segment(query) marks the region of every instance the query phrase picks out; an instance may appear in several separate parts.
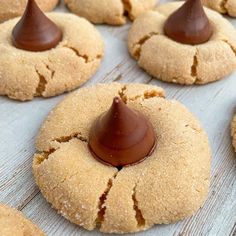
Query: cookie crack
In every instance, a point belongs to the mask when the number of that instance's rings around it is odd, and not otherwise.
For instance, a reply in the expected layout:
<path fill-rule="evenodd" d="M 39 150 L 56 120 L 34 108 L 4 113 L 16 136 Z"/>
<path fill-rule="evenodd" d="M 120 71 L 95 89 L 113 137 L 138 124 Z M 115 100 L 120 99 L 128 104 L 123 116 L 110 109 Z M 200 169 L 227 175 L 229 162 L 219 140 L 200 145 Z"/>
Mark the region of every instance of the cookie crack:
<path fill-rule="evenodd" d="M 77 49 L 74 47 L 66 45 L 66 46 L 63 47 L 69 49 L 70 49 L 76 56 L 83 59 L 86 64 L 91 62 L 95 60 L 98 60 L 102 58 L 102 55 L 99 54 L 97 55 L 93 58 L 89 58 L 89 56 L 85 54 L 81 54 L 78 49 Z"/>
<path fill-rule="evenodd" d="M 114 181 L 119 171 L 117 171 L 113 176 L 113 178 L 110 178 L 107 183 L 107 186 L 105 190 L 99 199 L 98 208 L 97 219 L 96 217 L 95 223 L 97 228 L 100 228 L 102 224 L 104 221 L 106 211 L 106 207 L 105 202 L 106 204 L 107 197 L 113 185 L 113 181 Z"/>
<path fill-rule="evenodd" d="M 64 143 L 68 143 L 69 142 L 73 139 L 77 139 L 83 142 L 88 142 L 87 138 L 83 137 L 80 132 L 75 132 L 70 135 L 66 136 L 62 136 L 58 138 L 52 139 L 51 142 L 55 142 L 60 144 Z M 49 151 L 48 154 L 49 152 L 48 158 L 54 151 L 55 153 L 55 151 L 60 149 L 60 146 L 56 148 L 54 147 L 49 150 Z M 44 151 L 44 153 L 48 153 L 47 152 Z"/>
<path fill-rule="evenodd" d="M 229 0 L 222 0 L 220 3 L 220 8 L 223 10 L 221 11 L 228 12 L 228 8 L 227 10 L 226 5 L 228 1 Z"/>
<path fill-rule="evenodd" d="M 134 16 L 132 14 L 132 6 L 130 0 L 121 0 L 121 2 L 123 5 L 124 9 L 123 16 L 127 16 L 131 19 L 134 19 Z"/>
<path fill-rule="evenodd" d="M 39 82 L 37 87 L 36 90 L 36 94 L 33 96 L 43 96 L 44 91 L 45 92 L 47 84 L 47 81 L 44 75 L 43 76 L 35 66 L 35 70 L 39 78 Z M 50 79 L 53 79 L 55 72 L 55 70 L 51 69 L 49 65 L 45 63 L 42 64 L 44 64 L 46 69 L 50 72 L 51 76 L 50 74 Z M 50 63 L 50 60 L 49 61 Z"/>
<path fill-rule="evenodd" d="M 198 52 L 196 52 L 193 58 L 193 63 L 191 67 L 191 74 L 193 77 L 197 77 L 197 71 L 198 61 L 197 56 Z"/>
<path fill-rule="evenodd" d="M 127 87 L 125 84 L 118 92 L 118 94 L 123 102 L 126 104 L 127 102 L 127 97 L 125 93 L 127 89 Z"/>
<path fill-rule="evenodd" d="M 55 70 L 54 70 L 51 68 L 50 67 L 48 64 L 44 63 L 46 67 L 47 70 L 50 71 L 51 74 L 51 78 L 52 80 L 55 74 Z M 49 62 L 51 62 L 50 59 Z"/>
<path fill-rule="evenodd" d="M 141 94 L 137 94 L 136 96 L 132 97 L 128 97 L 126 93 L 127 89 L 127 85 L 124 85 L 118 92 L 119 95 L 122 100 L 126 105 L 128 101 L 136 101 L 140 99 L 143 101 L 148 99 L 161 97 L 163 98 L 165 97 L 165 93 L 164 95 L 163 91 L 159 91 L 154 89 L 145 91 Z"/>
<path fill-rule="evenodd" d="M 70 135 L 66 136 L 62 136 L 58 138 L 53 139 L 52 142 L 55 141 L 59 143 L 64 143 L 68 142 L 73 139 L 76 138 L 82 141 L 83 142 L 87 142 L 87 138 L 83 137 L 80 132 L 75 132 Z"/>
<path fill-rule="evenodd" d="M 137 184 L 136 184 L 133 189 L 132 199 L 133 201 L 133 208 L 135 212 L 135 216 L 137 223 L 137 227 L 140 228 L 144 227 L 146 224 L 146 222 L 144 218 L 141 210 L 138 205 L 138 201 L 136 197 L 136 192 Z"/>
<path fill-rule="evenodd" d="M 195 78 L 194 84 L 195 83 L 200 81 L 200 79 L 198 77 L 198 72 L 197 74 L 198 70 L 197 72 L 199 62 L 198 61 L 198 49 L 196 49 L 196 52 L 194 56 L 193 57 L 193 63 L 191 67 L 191 75 L 194 79 Z"/>
<path fill-rule="evenodd" d="M 95 226 L 98 228 L 101 223 L 102 223 L 104 219 L 103 217 L 105 214 L 105 209 L 104 205 L 106 198 L 106 197 L 110 190 L 112 186 L 112 179 L 109 179 L 107 187 L 103 194 L 99 199 L 99 204 L 97 204 L 101 207 L 101 211 L 99 208 L 99 211 L 97 215 L 97 219 L 95 221 Z M 59 212 L 62 216 L 68 219 L 69 219 L 67 215 L 67 206 L 70 206 L 70 200 L 65 202 L 64 198 L 63 193 L 58 199 L 58 201 L 61 206 Z M 73 178 L 77 176 L 80 172 L 81 171 L 76 171 L 73 173 L 69 173 L 58 183 L 49 191 L 53 192 L 58 189 L 61 186 L 67 181 L 69 181 Z M 89 168 L 86 173 L 92 172 L 94 167 Z M 83 222 L 80 222 L 79 226 L 83 226 Z M 113 178 L 113 180 L 116 176 L 116 173 Z M 58 209 L 57 207 L 54 209 Z M 63 210 L 66 209 L 66 211 Z M 68 203 L 69 202 L 69 205 Z M 76 215 L 75 216 L 76 218 Z"/>
<path fill-rule="evenodd" d="M 141 55 L 142 46 L 144 45 L 146 41 L 147 41 L 154 36 L 159 35 L 159 33 L 155 32 L 150 32 L 149 34 L 142 37 L 137 43 L 133 44 L 133 46 L 131 47 L 135 48 L 136 48 L 136 49 L 133 54 L 133 56 L 137 59 L 139 59 Z"/>
<path fill-rule="evenodd" d="M 80 132 L 76 132 L 72 134 L 67 136 L 62 136 L 58 138 L 51 140 L 51 142 L 55 142 L 59 144 L 66 143 L 70 142 L 72 139 L 77 139 L 81 141 L 82 142 L 88 142 L 87 138 L 83 137 Z M 52 154 L 58 150 L 60 149 L 60 145 L 57 147 L 51 147 L 48 151 L 44 151 L 40 153 L 37 154 L 41 155 L 40 159 L 38 156 L 37 165 L 38 165 L 42 164 L 45 160 L 49 159 L 51 154 Z"/>
<path fill-rule="evenodd" d="M 89 62 L 89 58 L 88 55 L 84 55 L 80 54 L 78 50 L 76 48 L 67 46 L 67 48 L 71 50 L 79 57 L 84 59 L 85 63 L 88 63 Z"/>
<path fill-rule="evenodd" d="M 130 101 L 136 101 L 140 99 L 143 101 L 146 100 L 153 98 L 164 97 L 164 95 L 160 92 L 159 92 L 156 90 L 149 90 L 145 91 L 143 92 L 145 93 L 137 95 L 134 97 L 127 99 Z"/>
<path fill-rule="evenodd" d="M 46 88 L 47 82 L 44 76 L 35 68 L 35 72 L 37 73 L 39 80 L 37 88 L 36 86 L 36 91 L 35 96 L 42 96 L 42 95 L 44 92 Z"/>

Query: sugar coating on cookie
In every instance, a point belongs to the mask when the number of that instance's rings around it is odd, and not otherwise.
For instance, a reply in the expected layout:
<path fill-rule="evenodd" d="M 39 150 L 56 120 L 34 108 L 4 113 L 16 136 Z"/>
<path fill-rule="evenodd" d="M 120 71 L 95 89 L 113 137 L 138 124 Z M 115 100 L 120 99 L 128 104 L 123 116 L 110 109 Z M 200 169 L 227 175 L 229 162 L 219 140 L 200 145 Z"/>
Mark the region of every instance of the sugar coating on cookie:
<path fill-rule="evenodd" d="M 233 25 L 223 18 L 220 14 L 209 9 L 205 9 L 207 15 L 213 28 L 213 34 L 208 42 L 198 45 L 189 45 L 176 42 L 165 35 L 163 30 L 164 24 L 169 16 L 183 4 L 183 2 L 178 3 L 174 2 L 174 3 L 163 4 L 154 11 L 150 11 L 137 18 L 134 22 L 129 32 L 128 41 L 128 46 L 130 54 L 138 61 L 139 66 L 152 76 L 163 81 L 189 85 L 192 84 L 204 84 L 221 79 L 234 71 L 236 67 L 236 31 Z"/>
<path fill-rule="evenodd" d="M 2 22 L 15 17 L 22 15 L 22 13 L 23 13 L 27 3 L 27 0 L 1 0 L 0 9 L 0 22 Z M 57 5 L 59 0 L 36 0 L 36 1 L 40 8 L 44 11 L 51 11 Z"/>
<path fill-rule="evenodd" d="M 231 132 L 233 145 L 235 149 L 236 152 L 236 115 L 235 115 L 232 122 L 231 127 Z"/>
<path fill-rule="evenodd" d="M 91 23 L 84 19 L 71 14 L 59 13 L 48 13 L 47 16 L 62 30 L 63 38 L 61 42 L 53 49 L 41 52 L 32 52 L 18 49 L 12 45 L 11 36 L 12 30 L 19 19 L 10 20 L 0 25 L 0 82 L 0 95 L 6 95 L 14 99 L 23 100 L 30 100 L 37 96 L 50 97 L 75 89 L 92 77 L 100 65 L 104 51 L 104 43 L 99 33 Z"/>
<path fill-rule="evenodd" d="M 210 158 L 211 154 L 207 137 L 196 118 L 182 105 L 176 101 L 169 101 L 164 98 L 164 91 L 159 87 L 141 84 L 126 84 L 112 83 L 110 84 L 99 84 L 93 87 L 83 88 L 67 97 L 51 112 L 41 128 L 36 142 L 37 152 L 34 157 L 33 170 L 36 182 L 47 201 L 65 217 L 72 222 L 89 230 L 94 230 L 97 226 L 100 231 L 107 233 L 130 233 L 148 229 L 156 224 L 165 224 L 175 222 L 191 215 L 202 205 L 208 192 L 210 175 Z M 94 158 L 88 148 L 88 142 L 90 129 L 95 119 L 104 112 L 108 110 L 114 97 L 120 97 L 129 107 L 143 113 L 151 122 L 156 133 L 157 145 L 153 153 L 147 159 L 140 163 L 129 167 L 123 167 L 120 171 L 116 168 L 102 164 Z"/>
<path fill-rule="evenodd" d="M 157 0 L 65 0 L 65 3 L 72 12 L 78 15 L 86 18 L 90 21 L 94 23 L 100 24 L 104 23 L 114 25 L 121 25 L 125 23 L 126 19 L 125 14 L 127 13 L 128 17 L 132 20 L 144 12 L 153 8 L 157 2 Z"/>
<path fill-rule="evenodd" d="M 219 12 L 224 14 L 228 14 L 229 16 L 236 17 L 236 1 L 234 0 L 202 0 L 202 3 L 206 6 Z"/>
<path fill-rule="evenodd" d="M 23 216 L 20 212 L 7 206 L 0 204 L 0 235 L 5 236 L 24 236 L 22 235 L 29 236 L 44 236 L 44 233 L 36 226 L 30 221 Z"/>

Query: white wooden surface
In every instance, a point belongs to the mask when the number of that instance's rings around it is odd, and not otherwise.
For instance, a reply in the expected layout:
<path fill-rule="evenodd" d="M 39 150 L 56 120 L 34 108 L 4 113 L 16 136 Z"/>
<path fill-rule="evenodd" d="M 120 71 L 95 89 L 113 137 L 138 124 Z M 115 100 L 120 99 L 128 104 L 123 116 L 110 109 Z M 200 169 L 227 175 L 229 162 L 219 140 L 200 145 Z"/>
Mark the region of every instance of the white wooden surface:
<path fill-rule="evenodd" d="M 182 102 L 193 112 L 198 116 L 207 132 L 209 137 L 213 152 L 212 165 L 212 178 L 209 196 L 203 208 L 198 211 L 194 216 L 179 223 L 163 226 L 157 226 L 146 232 L 138 234 L 142 236 L 184 236 L 231 236 L 236 235 L 236 156 L 231 145 L 230 132 L 230 122 L 236 107 L 236 72 L 224 80 L 204 86 L 194 86 L 186 87 L 164 83 L 153 79 L 138 67 L 135 61 L 129 57 L 126 46 L 127 32 L 129 24 L 122 27 L 97 26 L 104 37 L 106 46 L 106 55 L 102 65 L 95 77 L 84 86 L 99 82 L 107 82 L 117 80 L 121 82 L 142 82 L 161 86 L 166 90 L 168 99 L 177 99 Z M 88 235 L 94 236 L 103 235 L 98 232 L 88 232 L 70 223 L 53 210 L 40 193 L 34 182 L 31 171 L 32 157 L 35 151 L 34 143 L 36 135 L 41 124 L 49 112 L 65 95 L 48 99 L 36 99 L 31 102 L 22 103 L 10 100 L 4 97 L 0 97 L 0 201 L 21 210 L 24 214 L 35 222 L 50 236 L 77 236 Z M 59 11 L 66 11 L 62 3 L 58 8 Z M 236 20 L 230 19 L 230 21 L 236 25 Z"/>

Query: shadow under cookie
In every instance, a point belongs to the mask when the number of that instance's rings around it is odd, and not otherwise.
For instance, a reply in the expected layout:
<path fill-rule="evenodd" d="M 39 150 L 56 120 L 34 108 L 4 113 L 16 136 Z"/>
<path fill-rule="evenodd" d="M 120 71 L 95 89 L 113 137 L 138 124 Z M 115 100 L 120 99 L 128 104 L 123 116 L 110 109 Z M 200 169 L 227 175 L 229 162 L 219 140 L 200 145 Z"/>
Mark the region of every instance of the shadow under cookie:
<path fill-rule="evenodd" d="M 36 226 L 30 221 L 23 216 L 20 212 L 7 206 L 0 204 L 0 235 L 15 235 L 40 236 L 44 236 L 44 233 Z"/>
<path fill-rule="evenodd" d="M 128 46 L 131 56 L 137 60 L 140 67 L 156 78 L 164 81 L 188 85 L 193 84 L 204 84 L 222 79 L 234 71 L 236 67 L 236 32 L 232 24 L 225 19 L 218 13 L 209 9 L 205 9 L 206 14 L 208 17 L 213 30 L 213 34 L 207 42 L 197 45 L 193 45 L 180 43 L 166 36 L 164 29 L 165 23 L 169 16 L 183 5 L 183 2 L 175 2 L 173 3 L 163 4 L 154 11 L 150 11 L 136 19 L 130 29 L 128 40 Z"/>
<path fill-rule="evenodd" d="M 29 51 L 17 48 L 13 45 L 12 36 L 12 32 L 19 18 L 8 21 L 0 25 L 0 82 L 0 95 L 6 95 L 11 98 L 23 101 L 32 99 L 37 96 L 48 97 L 57 95 L 76 88 L 90 79 L 99 67 L 104 53 L 104 43 L 99 33 L 91 23 L 84 19 L 71 14 L 61 13 L 48 13 L 47 16 L 55 23 L 62 33 L 62 40 L 53 48 L 49 50 L 39 51 Z"/>
<path fill-rule="evenodd" d="M 34 154 L 33 171 L 36 182 L 45 198 L 68 220 L 89 230 L 94 230 L 97 226 L 100 231 L 107 233 L 129 233 L 145 230 L 156 224 L 166 224 L 178 221 L 190 216 L 201 207 L 208 193 L 210 178 L 210 164 L 211 154 L 207 136 L 201 127 L 197 119 L 182 105 L 176 101 L 169 101 L 164 98 L 164 91 L 160 88 L 154 86 L 141 84 L 124 84 L 113 83 L 109 84 L 100 84 L 93 87 L 83 88 L 64 99 L 50 114 L 42 126 L 37 139 L 37 146 L 38 153 Z M 156 146 L 153 152 L 148 157 L 138 164 L 121 168 L 106 165 L 94 158 L 88 147 L 90 130 L 95 120 L 102 114 L 108 110 L 111 105 L 113 98 L 119 96 L 129 108 L 144 114 L 152 124 L 156 135 Z"/>
<path fill-rule="evenodd" d="M 87 19 L 92 22 L 98 24 L 122 25 L 126 23 L 126 16 L 133 20 L 141 14 L 148 10 L 153 8 L 157 2 L 157 0 L 65 0 L 65 3 L 72 12 Z"/>

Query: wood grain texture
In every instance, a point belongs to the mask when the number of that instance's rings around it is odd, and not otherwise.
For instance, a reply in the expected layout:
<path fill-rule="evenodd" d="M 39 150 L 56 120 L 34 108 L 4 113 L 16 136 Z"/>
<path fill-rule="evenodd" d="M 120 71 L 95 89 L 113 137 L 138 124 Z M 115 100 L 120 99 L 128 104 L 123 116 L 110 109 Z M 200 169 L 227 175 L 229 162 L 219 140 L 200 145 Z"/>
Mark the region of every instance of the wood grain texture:
<path fill-rule="evenodd" d="M 186 105 L 201 121 L 208 134 L 213 152 L 212 165 L 212 178 L 209 196 L 203 207 L 192 217 L 176 224 L 154 227 L 148 231 L 137 235 L 144 236 L 236 236 L 236 156 L 231 145 L 230 130 L 230 122 L 236 110 L 236 73 L 221 81 L 203 86 L 182 86 L 164 83 L 156 80 L 149 76 L 137 66 L 136 62 L 129 56 L 126 45 L 127 33 L 130 23 L 121 27 L 96 26 L 105 39 L 106 49 L 106 56 L 99 71 L 85 86 L 100 82 L 105 83 L 112 81 L 127 82 L 138 82 L 154 84 L 165 88 L 168 99 L 177 99 Z M 32 157 L 35 151 L 34 143 L 39 127 L 49 112 L 65 95 L 48 99 L 36 99 L 31 102 L 22 103 L 13 101 L 3 97 L 0 97 L 0 201 L 17 208 L 40 226 L 49 236 L 97 236 L 102 234 L 98 232 L 88 232 L 70 223 L 54 211 L 42 196 L 35 184 L 31 171 Z M 62 3 L 57 10 L 66 11 Z M 236 20 L 230 20 L 236 27 Z"/>

